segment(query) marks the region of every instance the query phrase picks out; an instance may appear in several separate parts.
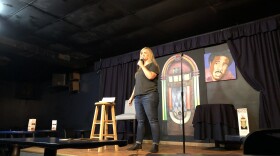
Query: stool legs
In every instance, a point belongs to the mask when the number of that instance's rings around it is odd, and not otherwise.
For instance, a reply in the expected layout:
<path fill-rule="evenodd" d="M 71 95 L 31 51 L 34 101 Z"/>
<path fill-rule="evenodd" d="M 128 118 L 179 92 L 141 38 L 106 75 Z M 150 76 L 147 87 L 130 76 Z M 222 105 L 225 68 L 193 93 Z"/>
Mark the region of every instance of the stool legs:
<path fill-rule="evenodd" d="M 112 138 L 115 140 L 117 140 L 117 132 L 115 114 L 115 108 L 114 104 L 103 104 L 101 105 L 96 105 L 95 110 L 91 133 L 90 138 L 98 138 L 99 141 L 106 140 L 108 140 L 108 138 Z M 113 129 L 113 134 L 108 134 L 108 124 L 111 124 Z M 95 134 L 95 128 L 96 124 L 100 124 L 99 134 Z M 111 115 L 111 120 L 108 119 L 108 107 L 110 107 Z M 101 106 L 100 119 L 101 120 L 97 120 L 98 115 L 100 106 Z M 98 152 L 102 152 L 103 151 L 103 147 L 99 147 L 98 150 Z M 115 151 L 118 151 L 118 145 L 115 145 Z"/>
<path fill-rule="evenodd" d="M 97 119 L 99 110 L 98 106 L 95 106 L 95 111 L 93 120 L 92 127 L 91 131 L 90 138 L 94 138 L 94 133 L 95 135 L 94 131 L 95 133 L 95 128 L 97 123 Z"/>
<path fill-rule="evenodd" d="M 115 113 L 115 106 L 112 106 L 111 109 L 113 126 L 113 136 L 114 140 L 117 140 L 117 129 L 116 124 L 117 126 L 116 122 Z M 115 145 L 115 151 L 118 151 L 118 145 Z"/>
<path fill-rule="evenodd" d="M 102 105 L 101 108 L 101 113 L 100 126 L 99 135 L 99 139 L 100 141 L 104 139 L 104 125 L 105 121 L 104 123 L 106 112 L 106 110 L 105 105 Z M 102 152 L 103 151 L 103 147 L 99 147 L 98 150 L 98 152 Z"/>

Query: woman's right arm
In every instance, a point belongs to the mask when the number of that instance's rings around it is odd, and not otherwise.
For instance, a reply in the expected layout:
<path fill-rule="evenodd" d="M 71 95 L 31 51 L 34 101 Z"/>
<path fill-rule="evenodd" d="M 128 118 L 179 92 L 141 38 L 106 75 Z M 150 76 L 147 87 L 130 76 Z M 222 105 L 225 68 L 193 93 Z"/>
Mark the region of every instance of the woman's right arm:
<path fill-rule="evenodd" d="M 132 102 L 134 98 L 134 94 L 135 88 L 134 86 L 133 91 L 131 95 L 131 98 L 130 96 L 128 103 L 129 101 L 129 105 L 132 105 Z"/>

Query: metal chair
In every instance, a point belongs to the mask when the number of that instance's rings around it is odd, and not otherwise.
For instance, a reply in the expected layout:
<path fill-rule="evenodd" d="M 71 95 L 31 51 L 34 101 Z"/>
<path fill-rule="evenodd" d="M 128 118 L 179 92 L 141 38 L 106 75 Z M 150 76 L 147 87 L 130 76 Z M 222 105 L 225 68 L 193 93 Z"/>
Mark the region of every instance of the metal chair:
<path fill-rule="evenodd" d="M 128 100 L 125 101 L 124 113 L 122 114 L 116 115 L 116 120 L 119 121 L 124 121 L 125 123 L 125 128 L 124 135 L 126 139 L 127 137 L 127 140 L 129 136 L 133 137 L 133 142 L 135 142 L 136 130 L 136 114 L 134 105 L 134 101 L 133 100 L 133 104 L 130 106 L 128 102 Z M 128 122 L 126 121 L 132 122 L 133 126 L 133 128 L 132 133 L 128 133 L 129 129 L 128 125 L 131 125 L 126 123 Z"/>

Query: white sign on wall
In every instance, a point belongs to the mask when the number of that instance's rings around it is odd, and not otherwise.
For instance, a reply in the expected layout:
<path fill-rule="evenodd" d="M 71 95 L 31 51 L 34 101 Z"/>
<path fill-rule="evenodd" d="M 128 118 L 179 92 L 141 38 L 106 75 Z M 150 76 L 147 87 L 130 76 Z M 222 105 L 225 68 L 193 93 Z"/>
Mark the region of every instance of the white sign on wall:
<path fill-rule="evenodd" d="M 248 117 L 247 108 L 241 108 L 237 109 L 238 120 L 239 130 L 239 135 L 242 136 L 247 136 L 245 135 L 249 134 L 250 130 L 249 132 L 249 126 Z"/>
<path fill-rule="evenodd" d="M 35 131 L 36 125 L 36 119 L 29 119 L 28 126 L 28 131 Z"/>
<path fill-rule="evenodd" d="M 57 128 L 57 120 L 52 120 L 52 123 L 51 130 L 54 130 L 54 132 Z"/>

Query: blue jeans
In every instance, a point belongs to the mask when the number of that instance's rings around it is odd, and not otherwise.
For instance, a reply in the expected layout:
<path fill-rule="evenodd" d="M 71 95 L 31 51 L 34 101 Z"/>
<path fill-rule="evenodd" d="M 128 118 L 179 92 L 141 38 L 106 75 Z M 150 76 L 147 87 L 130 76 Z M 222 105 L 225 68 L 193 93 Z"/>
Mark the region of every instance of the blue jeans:
<path fill-rule="evenodd" d="M 159 144 L 160 132 L 158 117 L 158 112 L 159 96 L 158 92 L 154 92 L 144 95 L 139 95 L 135 97 L 134 101 L 136 113 L 136 117 L 138 122 L 137 129 L 137 133 L 136 142 L 141 143 L 143 141 L 145 133 L 145 115 L 148 118 L 151 129 L 153 141 L 153 143 Z"/>

